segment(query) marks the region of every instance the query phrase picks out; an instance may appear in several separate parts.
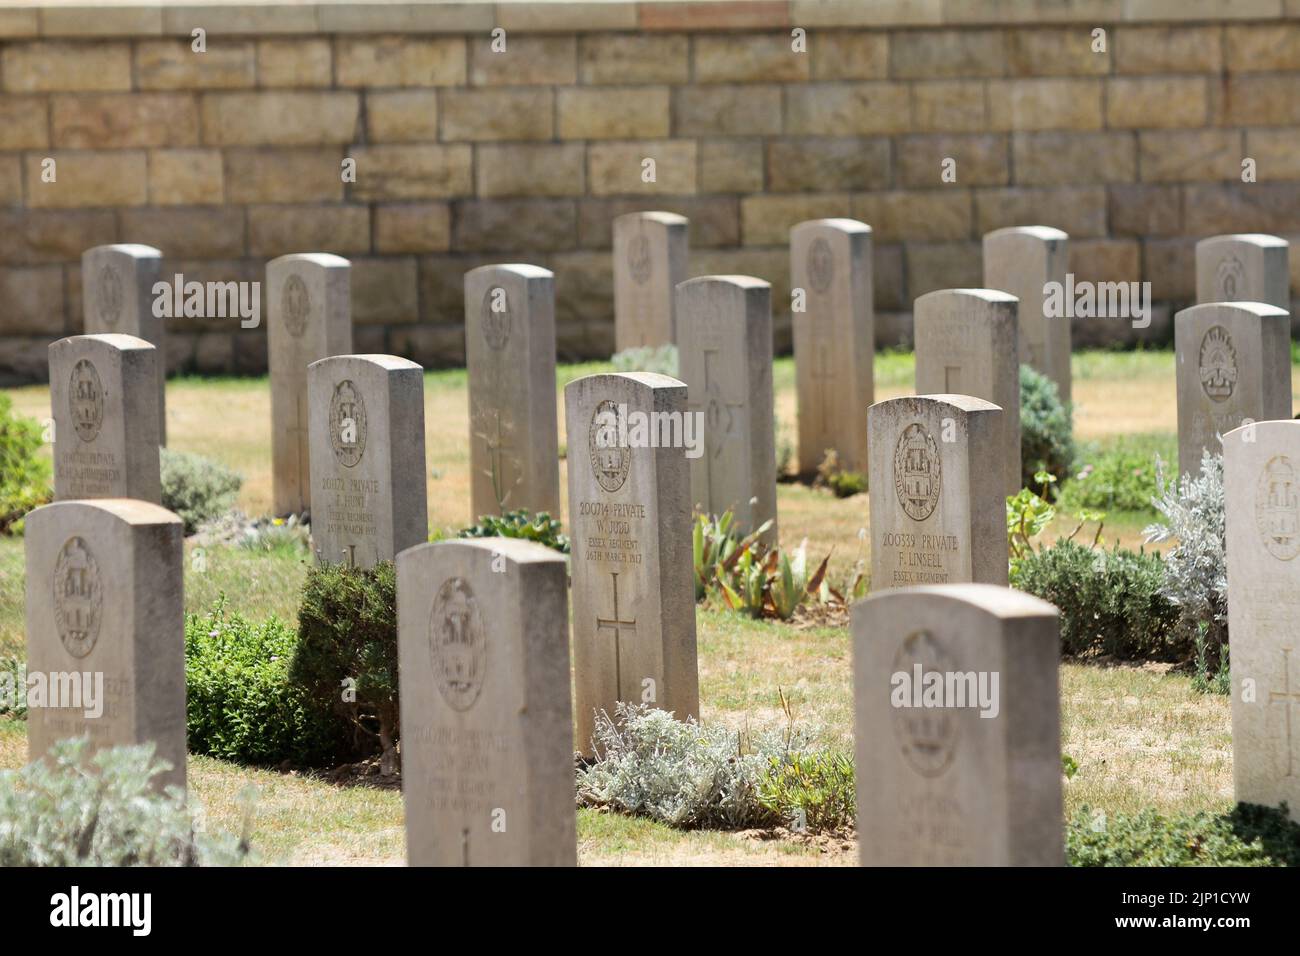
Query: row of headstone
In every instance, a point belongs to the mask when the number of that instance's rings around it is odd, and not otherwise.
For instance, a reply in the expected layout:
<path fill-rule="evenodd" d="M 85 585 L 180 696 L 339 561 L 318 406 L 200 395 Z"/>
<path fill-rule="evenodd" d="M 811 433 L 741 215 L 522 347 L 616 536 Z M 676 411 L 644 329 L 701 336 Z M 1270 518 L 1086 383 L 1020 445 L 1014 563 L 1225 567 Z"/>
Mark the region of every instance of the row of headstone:
<path fill-rule="evenodd" d="M 1203 451 L 1222 453 L 1222 436 L 1246 422 L 1285 419 L 1292 415 L 1291 387 L 1288 242 L 1272 235 L 1242 234 L 1211 237 L 1196 243 L 1197 304 L 1175 315 L 1176 383 L 1180 473 L 1199 473 Z"/>
<path fill-rule="evenodd" d="M 1273 235 L 1244 234 L 1209 237 L 1196 245 L 1196 283 L 1198 304 L 1175 316 L 1179 450 L 1180 472 L 1198 473 L 1203 452 L 1223 453 L 1228 626 L 1231 637 L 1230 661 L 1234 792 L 1238 802 L 1274 807 L 1286 803 L 1292 820 L 1300 822 L 1300 609 L 1295 600 L 1300 587 L 1300 463 L 1300 422 L 1292 420 L 1289 265 L 1287 241 Z"/>
<path fill-rule="evenodd" d="M 471 381 L 472 516 L 521 506 L 554 512 L 559 508 L 552 391 L 541 386 L 554 375 L 553 275 L 531 266 L 489 266 L 466 275 L 467 364 L 478 371 Z M 870 227 L 852 219 L 801 222 L 791 230 L 791 284 L 803 294 L 805 314 L 794 326 L 798 396 L 800 472 L 811 473 L 833 448 L 843 469 L 864 471 L 868 453 L 861 410 L 872 403 L 873 330 Z M 310 505 L 306 370 L 311 361 L 351 352 L 349 262 L 339 256 L 312 253 L 283 256 L 267 264 L 268 355 L 272 392 L 273 507 L 277 514 L 300 513 Z M 618 217 L 613 227 L 617 348 L 677 342 L 678 286 L 686 280 L 687 220 L 669 212 L 641 212 Z M 1069 321 L 1045 315 L 1045 287 L 1065 280 L 1068 236 L 1055 228 L 1033 226 L 998 229 L 984 236 L 985 285 L 1019 299 L 1016 356 L 1055 381 L 1064 401 L 1071 398 Z M 166 444 L 164 325 L 152 308 L 153 288 L 160 275 L 161 251 L 141 244 L 113 244 L 89 249 L 81 260 L 85 333 L 127 334 L 156 346 L 159 444 Z M 1198 301 L 1257 301 L 1285 309 L 1290 306 L 1286 240 L 1267 235 L 1225 235 L 1199 241 L 1196 251 Z M 931 341 L 945 352 L 938 363 L 918 361 L 918 392 L 972 393 L 1008 408 L 1007 435 L 1019 427 L 1006 378 L 986 389 L 959 385 L 964 362 L 950 362 L 959 345 L 943 337 Z M 730 436 L 740 403 L 728 400 L 708 366 L 721 360 L 716 349 L 697 362 L 694 348 L 684 348 L 693 374 L 683 376 L 703 394 L 713 424 Z M 749 494 L 715 495 L 714 472 L 727 470 L 714 443 L 700 465 L 696 503 L 721 512 L 715 497 L 743 510 L 749 499 L 770 497 L 765 481 Z M 1232 418 L 1220 400 L 1205 412 L 1188 407 L 1187 454 L 1195 457 L 1208 435 L 1221 434 Z M 1217 337 L 1204 349 L 1210 362 L 1226 357 Z M 923 322 L 916 323 L 918 360 L 925 354 Z M 689 339 L 716 336 L 716 329 L 687 329 Z M 522 377 L 504 372 L 513 364 L 526 370 Z M 1272 407 L 1247 417 L 1272 417 Z"/>

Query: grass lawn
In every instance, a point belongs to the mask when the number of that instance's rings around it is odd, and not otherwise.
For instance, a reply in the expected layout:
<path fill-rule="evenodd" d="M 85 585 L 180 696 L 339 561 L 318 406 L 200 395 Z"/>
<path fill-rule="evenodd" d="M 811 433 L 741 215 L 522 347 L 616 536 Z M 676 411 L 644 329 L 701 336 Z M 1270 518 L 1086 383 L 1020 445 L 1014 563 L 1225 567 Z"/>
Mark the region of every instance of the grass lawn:
<path fill-rule="evenodd" d="M 1187 678 L 1161 667 L 1106 667 L 1066 663 L 1061 670 L 1063 749 L 1080 767 L 1065 789 L 1067 815 L 1084 803 L 1114 813 L 1152 806 L 1165 810 L 1227 809 L 1232 796 L 1229 706 L 1226 698 L 1195 694 Z M 791 702 L 796 720 L 816 728 L 824 746 L 852 751 L 849 637 L 845 631 L 748 621 L 719 608 L 703 606 L 698 615 L 702 718 L 737 727 L 782 723 L 778 688 Z M 402 806 L 398 791 L 346 786 L 199 757 L 190 759 L 189 780 L 211 827 L 239 829 L 238 793 L 251 782 L 260 791 L 253 843 L 266 863 L 399 864 L 403 861 Z M 1074 355 L 1076 436 L 1105 449 L 1121 442 L 1176 458 L 1173 355 L 1168 352 L 1084 353 Z M 168 383 L 168 432 L 172 447 L 217 457 L 245 476 L 239 506 L 254 515 L 270 507 L 269 390 L 265 379 L 178 379 Z M 578 813 L 579 856 L 584 864 L 850 864 L 857 858 L 852 846 L 834 841 L 817 845 L 715 832 L 680 832 L 650 822 L 582 810 Z M 292 555 L 260 556 L 234 548 L 211 548 L 203 572 L 186 563 L 186 610 L 202 611 L 222 592 L 248 617 L 294 617 L 306 564 Z M 465 372 L 452 370 L 426 375 L 426 447 L 431 528 L 454 530 L 470 522 Z M 778 493 L 782 545 L 793 546 L 806 537 L 813 558 L 832 552 L 832 580 L 842 581 L 867 550 L 858 532 L 870 522 L 867 495 L 839 499 L 802 485 L 781 484 Z M 0 539 L 0 656 L 24 653 L 22 539 Z M 911 393 L 912 355 L 886 353 L 876 357 L 877 399 Z M 795 441 L 794 363 L 786 357 L 775 364 L 778 441 Z M 1109 514 L 1104 539 L 1136 547 L 1150 513 Z M 0 766 L 15 767 L 26 761 L 23 724 L 0 719 Z M 46 387 L 9 390 L 20 412 L 43 420 L 50 414 Z M 560 367 L 559 385 L 608 365 L 590 363 Z"/>

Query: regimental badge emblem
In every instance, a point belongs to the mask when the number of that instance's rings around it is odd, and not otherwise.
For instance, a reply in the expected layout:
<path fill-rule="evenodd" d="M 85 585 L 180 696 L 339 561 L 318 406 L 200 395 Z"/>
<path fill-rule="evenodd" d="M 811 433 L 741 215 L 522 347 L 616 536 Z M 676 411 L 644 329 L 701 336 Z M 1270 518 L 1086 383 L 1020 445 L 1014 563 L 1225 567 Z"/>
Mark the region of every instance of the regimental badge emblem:
<path fill-rule="evenodd" d="M 1219 291 L 1221 301 L 1236 301 L 1243 295 L 1245 280 L 1245 270 L 1242 261 L 1234 256 L 1227 256 L 1217 265 L 1215 276 L 1216 286 Z"/>
<path fill-rule="evenodd" d="M 491 349 L 499 351 L 504 348 L 510 337 L 512 319 L 510 302 L 505 288 L 499 286 L 488 289 L 484 297 L 482 326 L 485 340 Z"/>
<path fill-rule="evenodd" d="M 444 581 L 435 598 L 429 624 L 429 653 L 435 680 L 442 697 L 453 710 L 463 712 L 473 706 L 482 690 L 487 661 L 486 633 L 479 604 L 468 582 L 459 576 Z"/>
<path fill-rule="evenodd" d="M 121 319 L 124 299 L 122 284 L 118 271 L 111 265 L 104 265 L 100 271 L 98 279 L 98 311 L 100 320 L 103 326 L 110 329 L 115 329 Z"/>
<path fill-rule="evenodd" d="M 627 246 L 626 257 L 630 275 L 636 284 L 643 285 L 650 277 L 653 269 L 653 265 L 649 240 L 644 234 L 638 233 L 629 242 Z"/>
<path fill-rule="evenodd" d="M 920 521 L 928 518 L 936 508 L 941 489 L 941 462 L 937 446 L 933 438 L 921 423 L 913 423 L 904 429 L 898 440 L 894 460 L 894 480 L 897 496 L 906 515 L 912 519 Z"/>
<path fill-rule="evenodd" d="M 76 433 L 83 442 L 90 442 L 96 438 L 102 425 L 104 410 L 104 398 L 101 380 L 93 363 L 88 359 L 80 359 L 74 367 L 69 381 L 69 408 Z"/>
<path fill-rule="evenodd" d="M 631 449 L 625 442 L 626 423 L 622 419 L 619 407 L 613 400 L 600 401 L 594 412 L 589 430 L 589 448 L 593 473 L 600 487 L 607 492 L 617 491 L 625 483 L 630 469 Z"/>
<path fill-rule="evenodd" d="M 1226 329 L 1217 325 L 1210 328 L 1203 338 L 1199 352 L 1199 377 L 1204 392 L 1213 402 L 1226 402 L 1234 392 L 1238 377 L 1237 356 L 1230 336 Z"/>
<path fill-rule="evenodd" d="M 818 294 L 825 294 L 830 288 L 834 278 L 834 259 L 830 244 L 826 239 L 819 237 L 810 244 L 807 256 L 807 272 L 811 286 Z"/>
<path fill-rule="evenodd" d="M 57 558 L 54 572 L 53 593 L 56 625 L 62 645 L 72 657 L 80 659 L 90 654 L 98 639 L 102 618 L 103 593 L 98 565 L 86 542 L 81 537 L 72 537 L 64 545 Z"/>
<path fill-rule="evenodd" d="M 352 468 L 362 460 L 366 444 L 367 426 L 365 403 L 359 390 L 351 380 L 343 380 L 335 387 L 330 406 L 329 417 L 329 426 L 331 445 L 338 461 L 345 467 Z"/>
<path fill-rule="evenodd" d="M 1268 461 L 1259 477 L 1255 506 L 1257 528 L 1265 549 L 1275 558 L 1288 562 L 1300 554 L 1300 483 L 1294 463 L 1287 455 L 1277 455 Z"/>
<path fill-rule="evenodd" d="M 286 279 L 282 289 L 281 302 L 281 311 L 286 328 L 293 338 L 301 338 L 307 327 L 311 309 L 311 302 L 309 290 L 304 280 L 298 274 L 290 274 Z"/>
<path fill-rule="evenodd" d="M 892 707 L 892 720 L 896 741 L 905 760 L 920 775 L 933 778 L 941 775 L 952 763 L 959 734 L 959 710 L 948 707 Z M 959 670 L 952 655 L 934 635 L 927 631 L 917 631 L 906 637 L 895 654 L 891 674 L 904 673 L 915 683 L 922 675 L 933 673 L 950 674 Z"/>

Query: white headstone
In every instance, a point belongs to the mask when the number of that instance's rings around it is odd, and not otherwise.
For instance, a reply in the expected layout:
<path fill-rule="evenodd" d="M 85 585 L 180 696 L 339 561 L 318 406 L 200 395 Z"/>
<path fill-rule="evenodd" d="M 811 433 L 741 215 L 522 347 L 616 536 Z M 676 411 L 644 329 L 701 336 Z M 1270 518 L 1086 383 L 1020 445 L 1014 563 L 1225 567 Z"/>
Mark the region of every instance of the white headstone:
<path fill-rule="evenodd" d="M 350 262 L 336 255 L 319 253 L 284 255 L 266 264 L 266 285 L 268 356 L 272 416 L 273 506 L 276 515 L 300 514 L 308 508 L 311 498 L 310 460 L 308 442 L 307 368 L 311 363 L 333 355 L 349 354 L 352 350 L 352 331 L 350 313 Z"/>
<path fill-rule="evenodd" d="M 577 864 L 566 563 L 563 555 L 536 542 L 502 538 L 443 541 L 409 548 L 396 557 L 403 787 L 409 864 L 425 866 L 548 866 Z"/>
<path fill-rule="evenodd" d="M 689 390 L 688 410 L 704 415 L 704 451 L 691 462 L 692 501 L 699 509 L 715 516 L 733 510 L 737 528 L 748 533 L 769 520 L 773 522 L 765 540 L 776 541 L 776 481 L 770 285 L 762 280 L 746 276 L 707 276 L 686 281 L 677 288 L 679 364 L 681 376 Z"/>
<path fill-rule="evenodd" d="M 1198 241 L 1195 252 L 1196 268 L 1197 302 L 1253 301 L 1263 303 L 1290 312 L 1289 244 L 1286 240 L 1276 236 L 1261 234 L 1229 234 L 1211 237 Z"/>
<path fill-rule="evenodd" d="M 46 688 L 45 706 L 31 706 L 26 726 L 31 759 L 41 758 L 57 740 L 88 735 L 91 749 L 154 742 L 157 755 L 172 767 L 157 783 L 186 787 L 186 706 L 183 581 L 183 529 L 181 519 L 157 505 L 128 499 L 58 502 L 32 511 L 25 520 L 27 661 L 29 684 L 36 678 Z"/>
<path fill-rule="evenodd" d="M 615 218 L 613 225 L 614 295 L 615 305 L 615 349 L 619 351 L 635 347 L 656 347 L 673 344 L 675 340 L 675 287 L 688 278 L 688 219 L 677 214 L 656 211 L 630 213 Z"/>
<path fill-rule="evenodd" d="M 896 398 L 875 404 L 867 412 L 872 455 L 869 474 L 872 591 L 923 584 L 987 583 L 1005 585 L 1008 580 L 1008 549 L 1002 476 L 988 464 L 989 449 L 995 447 L 1001 431 L 1002 410 L 990 402 L 964 395 L 931 395 Z"/>
<path fill-rule="evenodd" d="M 1300 822 L 1300 421 L 1263 421 L 1231 430 L 1224 437 L 1224 484 L 1230 649 L 1233 771 L 1235 796 L 1239 802 L 1275 807 L 1287 802 L 1291 819 Z"/>
<path fill-rule="evenodd" d="M 793 312 L 793 341 L 798 399 L 799 469 L 804 475 L 815 472 L 829 449 L 836 451 L 840 468 L 865 474 L 868 464 L 864 410 L 873 402 L 874 321 L 871 226 L 851 219 L 824 219 L 801 222 L 791 230 L 791 284 L 804 295 L 804 312 Z"/>
<path fill-rule="evenodd" d="M 1054 381 L 1063 401 L 1070 402 L 1072 392 L 1070 319 L 1066 316 L 1046 316 L 1046 284 L 1054 282 L 1064 287 L 1068 268 L 1068 234 L 1058 229 L 1044 226 L 1007 227 L 987 233 L 983 237 L 984 287 L 1006 292 L 1018 299 L 1018 352 L 1020 364 L 1026 364 Z"/>
<path fill-rule="evenodd" d="M 1221 454 L 1220 436 L 1249 420 L 1258 421 L 1291 418 L 1291 380 L 1289 318 L 1282 310 L 1257 302 L 1199 304 L 1175 314 L 1175 335 L 1179 468 L 1181 473 L 1199 473 L 1203 449 Z"/>
<path fill-rule="evenodd" d="M 48 348 L 52 412 L 55 427 L 54 474 L 55 500 L 109 498 L 131 498 L 160 504 L 161 500 L 159 444 L 159 397 L 156 374 L 157 348 L 141 339 L 121 334 L 98 334 L 67 337 L 51 344 Z"/>
<path fill-rule="evenodd" d="M 1061 779 L 1058 612 L 1052 605 L 1020 591 L 987 585 L 966 584 L 882 591 L 854 604 L 852 614 L 858 834 L 861 864 L 868 866 L 1058 866 L 1065 863 Z"/>
<path fill-rule="evenodd" d="M 310 424 L 312 539 L 320 560 L 363 567 L 394 559 L 398 552 L 428 540 L 422 367 L 391 355 L 346 355 L 321 359 L 308 367 Z"/>
<path fill-rule="evenodd" d="M 984 466 L 995 465 L 1003 476 L 1004 495 L 1016 494 L 1021 486 L 1019 363 L 1017 357 L 1017 299 L 1007 293 L 986 289 L 951 289 L 932 292 L 917 299 L 914 306 L 916 366 L 915 381 L 917 394 L 962 394 L 982 398 L 1000 407 L 1001 438 L 990 448 L 980 449 L 985 455 L 994 454 L 996 458 Z"/>
<path fill-rule="evenodd" d="M 162 254 L 157 248 L 140 244 L 110 244 L 91 248 L 82 254 L 82 293 L 84 328 L 86 334 L 123 334 L 142 339 L 158 348 L 156 367 L 158 397 L 160 444 L 166 445 L 165 384 L 167 357 L 164 320 L 153 312 L 154 287 L 160 278 Z"/>
<path fill-rule="evenodd" d="M 467 272 L 464 279 L 467 370 L 469 381 L 472 520 L 522 508 L 534 513 L 546 512 L 557 518 L 560 514 L 556 387 L 556 354 L 554 312 L 554 280 L 552 272 L 529 264 L 487 265 Z"/>
<path fill-rule="evenodd" d="M 602 711 L 613 717 L 617 701 L 649 704 L 670 711 L 683 720 L 699 713 L 689 467 L 680 441 L 658 440 L 667 434 L 682 437 L 687 388 L 675 379 L 654 373 L 592 374 L 569 383 L 565 390 L 571 554 L 577 748 L 589 754 L 596 715 Z"/>

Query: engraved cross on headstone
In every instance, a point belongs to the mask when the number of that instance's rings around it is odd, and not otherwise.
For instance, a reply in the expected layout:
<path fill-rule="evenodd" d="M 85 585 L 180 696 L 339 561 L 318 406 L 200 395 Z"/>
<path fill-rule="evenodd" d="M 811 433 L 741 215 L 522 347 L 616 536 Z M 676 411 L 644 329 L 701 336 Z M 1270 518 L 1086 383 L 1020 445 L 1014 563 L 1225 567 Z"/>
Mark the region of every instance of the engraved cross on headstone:
<path fill-rule="evenodd" d="M 825 338 L 819 336 L 814 343 L 815 352 L 811 376 L 814 386 L 816 426 L 823 436 L 830 432 L 829 410 L 831 402 L 828 390 L 835 378 L 833 364 L 831 360 L 829 344 Z"/>
<path fill-rule="evenodd" d="M 621 635 L 624 628 L 630 629 L 634 636 L 636 632 L 636 619 L 621 620 L 619 612 L 618 585 L 617 587 L 618 572 L 611 571 L 612 585 L 612 597 L 613 609 L 612 618 L 596 618 L 597 630 L 612 629 L 614 633 L 615 665 L 616 677 L 616 693 L 617 699 L 624 700 L 621 681 Z"/>
<path fill-rule="evenodd" d="M 1296 768 L 1292 713 L 1292 708 L 1300 705 L 1300 688 L 1292 689 L 1290 685 L 1290 653 L 1294 648 L 1285 647 L 1281 648 L 1283 656 L 1283 690 L 1269 692 L 1269 704 L 1281 703 L 1284 709 L 1284 717 L 1286 729 L 1287 769 L 1285 776 L 1290 777 L 1294 775 Z"/>
<path fill-rule="evenodd" d="M 478 432 L 476 437 L 483 440 L 489 456 L 489 468 L 483 472 L 491 479 L 494 497 L 499 507 L 504 510 L 514 488 L 519 482 L 521 475 L 516 474 L 515 479 L 507 484 L 504 475 L 505 469 L 510 460 L 508 453 L 514 452 L 514 446 L 506 442 L 503 433 L 500 410 L 492 410 L 495 428 L 491 431 L 485 430 Z"/>
<path fill-rule="evenodd" d="M 295 414 L 292 422 L 286 427 L 286 431 L 291 437 L 295 453 L 295 463 L 294 474 L 296 478 L 298 495 L 301 500 L 307 500 L 307 491 L 303 486 L 303 467 L 304 455 L 307 449 L 307 436 L 308 430 L 305 423 L 307 419 L 305 408 L 305 394 L 300 394 L 297 398 L 295 404 Z"/>
<path fill-rule="evenodd" d="M 733 409 L 744 408 L 744 402 L 727 401 L 720 386 L 711 372 L 713 358 L 721 353 L 717 348 L 703 350 L 704 372 L 704 395 L 702 399 L 693 399 L 687 403 L 688 409 L 705 411 L 705 428 L 706 449 L 705 459 L 706 477 L 710 501 L 715 497 L 714 478 L 712 459 L 721 453 L 723 439 L 732 433 L 734 425 Z M 725 416 L 725 427 L 719 427 Z"/>

